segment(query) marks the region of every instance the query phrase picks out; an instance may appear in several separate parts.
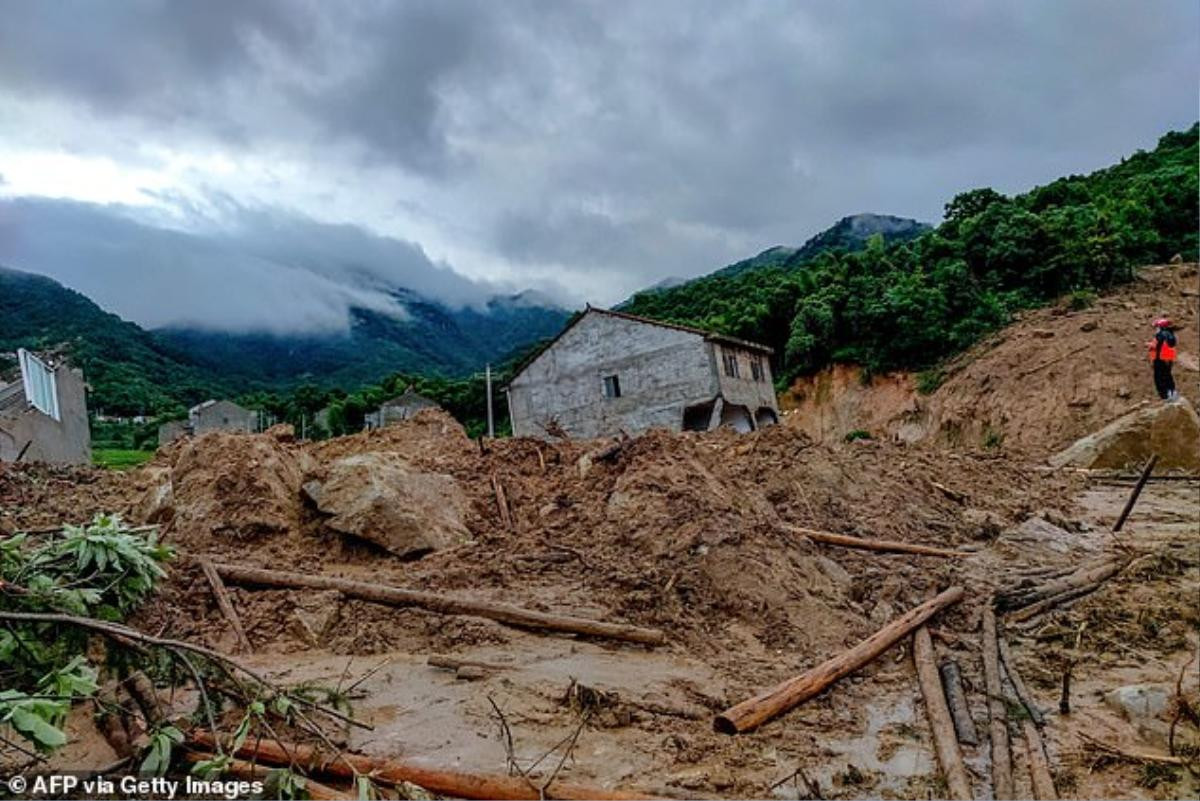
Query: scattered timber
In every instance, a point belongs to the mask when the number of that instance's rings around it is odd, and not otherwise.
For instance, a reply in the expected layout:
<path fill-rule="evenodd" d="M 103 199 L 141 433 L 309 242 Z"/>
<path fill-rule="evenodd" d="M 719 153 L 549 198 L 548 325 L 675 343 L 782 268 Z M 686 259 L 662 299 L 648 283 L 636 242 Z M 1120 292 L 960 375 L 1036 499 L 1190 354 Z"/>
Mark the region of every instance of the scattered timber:
<path fill-rule="evenodd" d="M 1001 661 L 1018 699 L 1029 715 L 1034 724 L 1039 728 L 1045 725 L 1045 718 L 1041 711 L 1033 701 L 1032 697 L 1020 676 L 1016 670 L 1015 665 L 1007 639 L 998 631 L 998 648 Z"/>
<path fill-rule="evenodd" d="M 775 687 L 727 709 L 714 719 L 714 729 L 720 733 L 733 734 L 749 731 L 805 701 L 821 693 L 834 683 L 872 661 L 924 623 L 942 609 L 961 600 L 964 594 L 964 588 L 957 586 L 946 590 L 893 620 L 873 635 L 852 648 L 795 677 L 783 682 Z"/>
<path fill-rule="evenodd" d="M 965 767 L 956 732 L 942 687 L 935 661 L 933 644 L 926 626 L 919 626 L 913 634 L 913 658 L 922 694 L 925 702 L 938 760 L 951 797 L 955 799 L 973 799 L 970 780 Z"/>
<path fill-rule="evenodd" d="M 1087 746 L 1103 753 L 1135 763 L 1156 763 L 1168 765 L 1185 765 L 1186 761 L 1182 757 L 1161 753 L 1142 750 L 1121 748 L 1089 735 L 1085 732 L 1079 730 L 1077 734 Z"/>
<path fill-rule="evenodd" d="M 1038 801 L 1056 801 L 1058 797 L 1050 769 L 1043 742 L 1037 727 L 1032 720 L 1027 719 L 1023 721 L 1023 730 L 1034 798 Z"/>
<path fill-rule="evenodd" d="M 661 645 L 667 639 L 661 630 L 542 612 L 504 603 L 470 599 L 441 594 L 325 576 L 309 575 L 217 563 L 214 567 L 225 580 L 244 585 L 300 589 L 337 590 L 346 596 L 392 606 L 411 606 L 442 614 L 476 616 L 523 628 L 562 632 L 650 645 Z"/>
<path fill-rule="evenodd" d="M 479 660 L 464 659 L 446 655 L 435 655 L 427 657 L 427 664 L 433 667 L 456 671 L 464 667 L 471 667 L 491 671 L 500 671 L 509 669 L 515 666 L 508 664 L 493 663 Z"/>
<path fill-rule="evenodd" d="M 1158 453 L 1153 453 L 1145 466 L 1126 503 L 1112 529 L 1113 533 L 1120 532 L 1137 501 L 1158 459 Z"/>
<path fill-rule="evenodd" d="M 238 650 L 249 652 L 252 648 L 235 608 L 232 603 L 224 584 L 214 567 L 210 559 L 200 558 L 198 562 L 208 582 L 222 614 L 226 619 L 235 636 Z"/>
<path fill-rule="evenodd" d="M 513 529 L 513 523 L 511 511 L 503 485 L 496 474 L 492 472 L 490 479 L 494 491 L 498 512 L 501 522 L 506 529 Z"/>
<path fill-rule="evenodd" d="M 970 555 L 970 553 L 896 541 L 868 539 L 828 532 L 824 532 L 803 527 L 786 525 L 788 531 L 805 537 L 815 542 L 844 547 L 882 552 L 906 553 L 947 558 L 962 558 Z"/>
<path fill-rule="evenodd" d="M 466 799 L 493 799 L 538 801 L 542 799 L 617 801 L 652 798 L 650 795 L 577 785 L 554 781 L 543 789 L 526 777 L 441 770 L 395 760 L 380 759 L 351 754 L 325 754 L 309 745 L 283 743 L 268 739 L 249 740 L 237 751 L 237 755 L 261 762 L 278 765 L 296 764 L 315 774 L 353 780 L 357 774 L 368 775 L 373 781 L 391 785 L 408 782 L 441 796 Z M 189 743 L 205 749 L 215 749 L 216 743 L 212 733 L 196 730 L 189 736 Z"/>
<path fill-rule="evenodd" d="M 940 665 L 939 673 L 949 709 L 952 717 L 957 738 L 960 743 L 974 746 L 978 744 L 978 735 L 974 720 L 971 716 L 962 682 L 961 672 L 958 663 L 952 659 L 948 659 Z"/>
<path fill-rule="evenodd" d="M 1127 560 L 1105 558 L 1078 568 L 1068 575 L 1028 588 L 1021 587 L 1002 591 L 996 595 L 996 609 L 1000 611 L 1022 610 L 1022 616 L 1010 616 L 1018 620 L 1033 616 L 1036 612 L 1027 612 L 1026 608 L 1040 605 L 1039 612 L 1062 602 L 1094 590 L 1126 566 Z"/>
<path fill-rule="evenodd" d="M 982 652 L 990 722 L 991 754 L 994 798 L 998 801 L 1009 801 L 1014 798 L 1014 789 L 1006 709 L 1001 680 L 996 621 L 993 604 L 985 604 L 983 612 L 983 633 Z"/>

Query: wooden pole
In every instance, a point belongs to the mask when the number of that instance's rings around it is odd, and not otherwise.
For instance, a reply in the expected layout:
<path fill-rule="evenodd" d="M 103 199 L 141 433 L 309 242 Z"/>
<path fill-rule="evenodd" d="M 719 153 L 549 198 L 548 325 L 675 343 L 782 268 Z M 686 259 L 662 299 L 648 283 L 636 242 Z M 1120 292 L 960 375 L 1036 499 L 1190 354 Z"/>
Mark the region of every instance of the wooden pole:
<path fill-rule="evenodd" d="M 1018 699 L 1027 711 L 1034 724 L 1039 728 L 1045 725 L 1045 719 L 1041 711 L 1036 705 L 1026 686 L 1015 668 L 1015 664 L 1006 638 L 998 630 L 998 646 L 1000 658 Z"/>
<path fill-rule="evenodd" d="M 1034 798 L 1038 801 L 1056 801 L 1058 797 L 1045 751 L 1043 742 L 1037 727 L 1029 718 L 1023 721 L 1023 730 Z"/>
<path fill-rule="evenodd" d="M 664 631 L 537 611 L 503 603 L 477 600 L 332 577 L 268 570 L 217 563 L 213 566 L 223 578 L 238 584 L 299 589 L 337 590 L 346 596 L 393 606 L 413 606 L 441 614 L 478 616 L 518 627 L 571 633 L 650 645 L 660 645 L 666 641 Z"/>
<path fill-rule="evenodd" d="M 734 734 L 748 731 L 822 692 L 838 680 L 866 665 L 925 622 L 943 608 L 958 602 L 964 595 L 963 587 L 952 587 L 893 620 L 873 635 L 852 648 L 797 676 L 785 681 L 773 688 L 727 709 L 714 719 L 714 729 L 720 733 Z"/>
<path fill-rule="evenodd" d="M 1120 571 L 1129 561 L 1106 557 L 1106 558 L 1083 565 L 1068 575 L 1030 588 L 1004 590 L 997 594 L 997 609 L 1004 611 L 1019 610 L 1043 601 L 1053 600 L 1062 596 L 1075 597 L 1068 594 L 1090 591 Z"/>
<path fill-rule="evenodd" d="M 490 363 L 485 366 L 487 405 L 487 430 L 489 439 L 494 439 L 495 435 L 494 422 L 492 384 L 492 379 Z"/>
<path fill-rule="evenodd" d="M 198 562 L 211 588 L 220 610 L 226 619 L 235 635 L 238 650 L 251 651 L 252 647 L 248 639 L 236 610 L 229 597 L 225 586 L 213 565 L 212 560 L 205 558 L 200 558 Z"/>
<path fill-rule="evenodd" d="M 998 801 L 1008 801 L 1014 798 L 1014 790 L 1007 724 L 1007 716 L 1001 681 L 995 613 L 990 599 L 983 612 L 982 652 L 989 713 L 993 785 L 993 796 Z"/>
<path fill-rule="evenodd" d="M 788 525 L 786 529 L 816 542 L 844 547 L 882 552 L 906 553 L 947 558 L 964 558 L 970 553 L 890 540 L 866 539 L 852 536 L 820 531 L 802 527 Z"/>
<path fill-rule="evenodd" d="M 950 799 L 973 799 L 970 781 L 964 764 L 956 733 L 935 663 L 933 645 L 927 628 L 920 625 L 913 634 L 913 658 L 920 686 L 925 702 L 938 760 L 947 783 Z"/>
<path fill-rule="evenodd" d="M 978 733 L 967 702 L 959 666 L 953 659 L 948 659 L 940 665 L 940 676 L 959 742 L 973 746 L 978 744 Z"/>
<path fill-rule="evenodd" d="M 1113 533 L 1120 532 L 1139 497 L 1158 459 L 1158 453 L 1154 453 L 1147 462 L 1124 507 L 1112 529 Z"/>
<path fill-rule="evenodd" d="M 462 771 L 441 770 L 395 760 L 380 759 L 351 754 L 331 755 L 322 753 L 312 746 L 299 744 L 286 744 L 274 740 L 253 738 L 238 750 L 237 755 L 273 764 L 288 765 L 294 760 L 302 767 L 317 774 L 352 779 L 358 774 L 369 776 L 374 781 L 392 785 L 404 782 L 415 784 L 437 795 L 465 799 L 500 799 L 517 801 L 547 799 L 617 801 L 653 798 L 648 794 L 629 792 L 577 785 L 555 781 L 543 790 L 526 777 L 470 773 Z M 189 742 L 209 750 L 215 749 L 215 739 L 210 732 L 196 730 L 189 737 Z"/>

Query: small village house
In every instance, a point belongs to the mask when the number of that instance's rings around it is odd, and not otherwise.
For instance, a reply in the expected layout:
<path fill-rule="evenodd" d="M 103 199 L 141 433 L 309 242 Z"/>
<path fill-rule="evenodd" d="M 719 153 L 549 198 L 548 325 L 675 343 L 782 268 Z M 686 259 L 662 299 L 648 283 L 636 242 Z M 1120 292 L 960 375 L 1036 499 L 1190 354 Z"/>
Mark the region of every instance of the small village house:
<path fill-rule="evenodd" d="M 366 414 L 364 418 L 365 428 L 369 429 L 378 428 L 408 419 L 423 409 L 439 408 L 439 404 L 435 401 L 416 392 L 413 386 L 409 385 L 404 393 L 381 404 L 380 408 Z"/>
<path fill-rule="evenodd" d="M 81 371 L 49 356 L 41 357 L 23 349 L 17 352 L 18 368 L 0 376 L 0 461 L 18 461 L 66 464 L 87 464 L 91 462 L 91 444 L 86 402 L 86 385 Z"/>
<path fill-rule="evenodd" d="M 545 436 L 559 432 L 582 438 L 637 432 L 653 427 L 704 432 L 726 424 L 743 433 L 778 422 L 779 416 L 769 361 L 772 350 L 763 345 L 686 326 L 670 324 L 618 312 L 589 307 L 548 345 L 521 367 L 506 388 L 513 433 L 518 436 Z"/>
<path fill-rule="evenodd" d="M 227 431 L 251 433 L 259 429 L 259 413 L 227 400 L 209 400 L 190 408 L 187 421 L 170 421 L 159 426 L 158 441 L 162 445 L 188 434 L 197 435 L 212 431 Z"/>

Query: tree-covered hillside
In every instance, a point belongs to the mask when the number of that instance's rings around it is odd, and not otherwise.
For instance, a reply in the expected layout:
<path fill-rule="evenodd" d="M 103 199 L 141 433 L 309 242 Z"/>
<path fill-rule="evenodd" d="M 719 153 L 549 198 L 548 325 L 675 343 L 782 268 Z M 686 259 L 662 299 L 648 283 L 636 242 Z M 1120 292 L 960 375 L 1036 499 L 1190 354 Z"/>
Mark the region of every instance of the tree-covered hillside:
<path fill-rule="evenodd" d="M 1165 135 L 1152 152 L 1138 152 L 1115 166 L 1084 176 L 1070 176 L 1011 198 L 986 188 L 962 193 L 946 204 L 943 224 L 909 241 L 889 245 L 876 236 L 859 252 L 827 251 L 795 270 L 783 265 L 710 276 L 675 288 L 636 295 L 624 308 L 632 313 L 707 328 L 768 344 L 776 349 L 776 372 L 782 382 L 835 361 L 856 362 L 871 369 L 924 368 L 971 345 L 983 335 L 1008 321 L 1015 310 L 1047 302 L 1070 291 L 1085 294 L 1131 279 L 1135 265 L 1164 261 L 1177 254 L 1192 260 L 1197 255 L 1198 127 Z"/>

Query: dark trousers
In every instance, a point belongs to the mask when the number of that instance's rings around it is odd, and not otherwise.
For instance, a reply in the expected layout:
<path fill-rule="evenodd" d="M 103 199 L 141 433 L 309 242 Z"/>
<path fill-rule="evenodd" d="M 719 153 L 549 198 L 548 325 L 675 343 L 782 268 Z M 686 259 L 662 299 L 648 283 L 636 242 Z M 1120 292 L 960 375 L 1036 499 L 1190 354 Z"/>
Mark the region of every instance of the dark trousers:
<path fill-rule="evenodd" d="M 1160 398 L 1166 400 L 1175 389 L 1175 384 L 1172 373 L 1172 362 L 1155 359 L 1153 362 L 1153 371 L 1155 388 Z"/>

